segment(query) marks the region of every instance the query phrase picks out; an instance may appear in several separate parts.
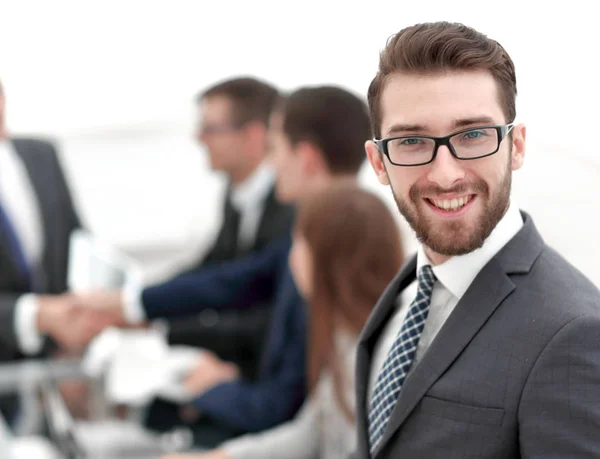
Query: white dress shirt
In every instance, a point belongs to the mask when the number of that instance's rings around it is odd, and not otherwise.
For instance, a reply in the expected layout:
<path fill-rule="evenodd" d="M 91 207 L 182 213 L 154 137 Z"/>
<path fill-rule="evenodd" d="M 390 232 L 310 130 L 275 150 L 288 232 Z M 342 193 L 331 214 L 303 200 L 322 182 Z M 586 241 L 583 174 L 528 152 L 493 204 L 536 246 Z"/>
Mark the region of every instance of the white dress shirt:
<path fill-rule="evenodd" d="M 254 243 L 265 207 L 267 198 L 275 181 L 275 174 L 273 168 L 264 162 L 243 182 L 232 187 L 231 194 L 231 204 L 240 214 L 240 220 L 238 232 L 238 247 L 245 250 Z M 135 284 L 126 286 L 123 291 L 124 317 L 130 323 L 139 323 L 147 318 L 143 307 L 142 298 L 143 286 Z"/>
<path fill-rule="evenodd" d="M 243 250 L 252 246 L 255 240 L 264 210 L 267 198 L 271 190 L 275 180 L 275 173 L 271 166 L 263 163 L 254 172 L 254 173 L 243 182 L 232 187 L 230 200 L 232 205 L 240 214 L 240 220 L 238 236 L 238 247 Z"/>
<path fill-rule="evenodd" d="M 9 140 L 0 140 L 0 201 L 13 226 L 18 237 L 26 260 L 32 267 L 38 266 L 41 261 L 44 245 L 44 235 L 40 212 L 35 192 L 23 163 Z M 38 306 L 34 294 L 21 295 L 17 302 L 14 318 L 14 326 L 18 342 L 22 352 L 26 354 L 34 354 L 41 350 L 43 342 L 37 330 L 36 323 Z"/>
<path fill-rule="evenodd" d="M 508 210 L 484 243 L 482 247 L 468 254 L 452 257 L 443 263 L 432 268 L 437 280 L 434 285 L 427 320 L 421 335 L 415 356 L 411 367 L 411 371 L 415 368 L 446 321 L 481 269 L 513 238 L 523 225 L 523 221 L 517 206 L 511 202 Z M 415 279 L 398 297 L 396 311 L 384 328 L 375 347 L 369 382 L 369 396 L 367 400 L 367 410 L 374 390 L 377 378 L 391 348 L 401 328 L 410 306 L 417 293 L 417 283 Z M 431 265 L 421 245 L 417 251 L 417 273 L 424 265 Z"/>

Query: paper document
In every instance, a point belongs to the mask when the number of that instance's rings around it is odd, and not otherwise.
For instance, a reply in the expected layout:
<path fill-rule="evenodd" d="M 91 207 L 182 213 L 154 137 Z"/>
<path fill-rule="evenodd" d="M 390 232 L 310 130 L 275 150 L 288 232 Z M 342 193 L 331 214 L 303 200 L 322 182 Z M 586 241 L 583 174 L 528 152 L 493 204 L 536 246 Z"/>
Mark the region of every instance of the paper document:
<path fill-rule="evenodd" d="M 75 230 L 71 235 L 71 241 L 69 257 L 68 284 L 69 289 L 74 292 L 98 289 L 122 289 L 131 284 L 141 285 L 142 279 L 142 270 L 138 263 L 130 257 L 107 244 L 103 243 L 86 231 L 82 230 Z"/>
<path fill-rule="evenodd" d="M 121 330 L 114 328 L 109 328 L 96 337 L 86 351 L 82 365 L 84 373 L 92 378 L 105 377 L 106 399 L 111 403 L 143 406 L 158 396 L 177 402 L 186 402 L 195 398 L 185 390 L 183 379 L 197 364 L 203 354 L 203 350 L 186 346 L 169 346 L 163 334 L 156 330 Z"/>

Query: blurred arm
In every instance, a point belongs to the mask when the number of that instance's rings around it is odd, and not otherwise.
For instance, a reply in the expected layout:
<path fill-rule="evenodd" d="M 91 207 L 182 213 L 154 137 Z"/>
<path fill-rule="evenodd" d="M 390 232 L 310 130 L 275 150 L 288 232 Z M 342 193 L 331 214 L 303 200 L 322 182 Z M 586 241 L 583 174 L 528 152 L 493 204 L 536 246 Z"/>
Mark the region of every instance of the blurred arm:
<path fill-rule="evenodd" d="M 166 283 L 145 289 L 142 294 L 142 301 L 146 317 L 150 319 L 194 314 L 203 309 L 247 308 L 268 300 L 273 296 L 281 269 L 282 261 L 286 262 L 290 244 L 288 237 L 269 246 L 260 252 L 240 260 L 208 266 L 200 270 L 182 275 Z"/>
<path fill-rule="evenodd" d="M 277 295 L 265 358 L 266 367 L 264 373 L 258 382 L 252 383 L 241 380 L 220 384 L 194 400 L 195 407 L 202 413 L 242 431 L 255 432 L 270 428 L 288 420 L 292 417 L 303 402 L 305 391 L 305 350 L 306 340 L 305 307 L 296 290 L 288 270 L 286 277 Z"/>

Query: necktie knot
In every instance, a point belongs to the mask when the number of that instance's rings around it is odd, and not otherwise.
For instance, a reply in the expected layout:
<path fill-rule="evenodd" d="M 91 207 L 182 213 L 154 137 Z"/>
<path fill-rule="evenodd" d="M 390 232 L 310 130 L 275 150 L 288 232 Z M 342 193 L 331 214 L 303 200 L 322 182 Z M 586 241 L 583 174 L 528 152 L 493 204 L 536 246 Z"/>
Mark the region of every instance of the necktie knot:
<path fill-rule="evenodd" d="M 423 290 L 424 292 L 428 292 L 428 296 L 430 296 L 433 289 L 434 284 L 437 279 L 430 265 L 425 265 L 421 267 L 418 273 L 417 279 L 418 287 L 418 291 Z"/>

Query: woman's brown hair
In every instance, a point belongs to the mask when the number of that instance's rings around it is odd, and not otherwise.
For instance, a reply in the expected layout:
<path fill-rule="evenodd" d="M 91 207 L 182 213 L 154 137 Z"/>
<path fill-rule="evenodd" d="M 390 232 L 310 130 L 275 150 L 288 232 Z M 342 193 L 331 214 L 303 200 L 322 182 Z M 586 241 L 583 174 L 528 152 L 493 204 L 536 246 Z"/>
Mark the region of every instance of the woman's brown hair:
<path fill-rule="evenodd" d="M 349 420 L 353 420 L 354 415 L 344 397 L 342 368 L 334 346 L 334 331 L 340 319 L 355 335 L 359 334 L 378 299 L 399 268 L 403 259 L 401 239 L 397 225 L 388 207 L 375 195 L 360 188 L 354 181 L 342 180 L 305 198 L 299 205 L 296 227 L 297 234 L 305 239 L 311 252 L 313 264 L 313 274 L 311 294 L 307 301 L 309 305 L 308 376 L 308 385 L 311 391 L 315 388 L 323 369 L 327 368 L 332 374 L 338 404 Z"/>

